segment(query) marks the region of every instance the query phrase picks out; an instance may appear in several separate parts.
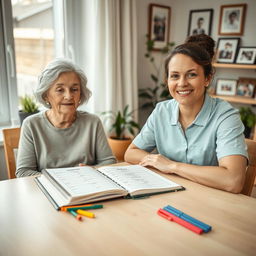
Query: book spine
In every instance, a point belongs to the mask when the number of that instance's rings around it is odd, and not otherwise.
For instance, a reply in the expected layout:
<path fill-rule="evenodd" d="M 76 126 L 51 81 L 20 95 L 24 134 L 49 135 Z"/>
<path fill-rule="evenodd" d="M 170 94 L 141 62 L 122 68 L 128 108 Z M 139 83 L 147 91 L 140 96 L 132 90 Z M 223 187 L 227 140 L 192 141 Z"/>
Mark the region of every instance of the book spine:
<path fill-rule="evenodd" d="M 35 181 L 38 186 L 45 195 L 52 205 L 53 205 L 56 210 L 60 210 L 60 207 L 48 192 L 41 183 L 38 178 L 39 177 L 35 177 Z"/>
<path fill-rule="evenodd" d="M 46 170 L 48 169 L 43 169 L 42 172 L 43 176 L 44 174 L 45 176 L 58 190 L 65 198 L 70 199 L 71 196 L 72 198 L 72 196 L 57 180 Z"/>
<path fill-rule="evenodd" d="M 127 191 L 127 194 L 128 192 L 126 188 L 119 184 L 119 183 L 108 176 L 100 171 L 101 170 L 96 169 L 96 171 L 97 171 L 102 175 L 115 183 L 124 190 Z"/>

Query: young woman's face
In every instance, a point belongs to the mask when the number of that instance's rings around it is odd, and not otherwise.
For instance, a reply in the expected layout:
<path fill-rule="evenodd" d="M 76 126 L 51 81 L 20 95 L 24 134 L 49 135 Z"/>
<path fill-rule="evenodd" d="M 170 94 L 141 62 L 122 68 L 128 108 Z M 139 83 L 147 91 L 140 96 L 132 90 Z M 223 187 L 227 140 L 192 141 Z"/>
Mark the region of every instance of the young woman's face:
<path fill-rule="evenodd" d="M 81 85 L 80 80 L 76 73 L 72 72 L 63 72 L 58 78 L 49 89 L 46 94 L 45 100 L 49 102 L 53 111 L 64 114 L 74 114 L 76 110 L 79 105 L 79 103 L 81 95 Z"/>
<path fill-rule="evenodd" d="M 181 104 L 189 106 L 202 104 L 204 100 L 204 94 L 207 87 L 211 79 L 205 77 L 203 67 L 194 62 L 192 58 L 183 54 L 177 54 L 172 57 L 169 63 L 168 68 L 168 85 L 169 91 L 172 97 L 177 100 Z"/>

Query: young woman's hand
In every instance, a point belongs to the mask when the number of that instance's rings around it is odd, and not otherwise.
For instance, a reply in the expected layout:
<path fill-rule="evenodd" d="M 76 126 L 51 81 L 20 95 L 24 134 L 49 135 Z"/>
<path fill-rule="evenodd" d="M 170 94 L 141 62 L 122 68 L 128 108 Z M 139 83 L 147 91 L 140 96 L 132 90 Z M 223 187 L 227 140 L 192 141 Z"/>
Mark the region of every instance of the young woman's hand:
<path fill-rule="evenodd" d="M 172 169 L 174 165 L 175 162 L 167 158 L 160 154 L 149 154 L 144 157 L 143 158 L 139 164 L 143 166 L 150 166 L 155 168 L 165 173 L 173 173 Z"/>

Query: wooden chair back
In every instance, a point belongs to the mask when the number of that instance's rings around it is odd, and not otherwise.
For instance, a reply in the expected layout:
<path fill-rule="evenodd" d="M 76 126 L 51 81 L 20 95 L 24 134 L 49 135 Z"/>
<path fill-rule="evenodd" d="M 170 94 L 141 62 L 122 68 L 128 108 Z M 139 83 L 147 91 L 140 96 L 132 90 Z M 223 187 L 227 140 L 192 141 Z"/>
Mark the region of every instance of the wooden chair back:
<path fill-rule="evenodd" d="M 20 136 L 20 128 L 7 128 L 9 129 L 4 129 L 2 130 L 3 134 L 4 144 L 5 157 L 6 161 L 8 174 L 8 178 L 11 179 L 16 178 L 15 171 L 16 173 L 16 161 L 14 149 L 18 149 L 19 140 Z"/>
<path fill-rule="evenodd" d="M 244 186 L 241 193 L 246 195 L 251 196 L 252 191 L 253 189 L 256 173 L 256 141 L 248 139 L 245 139 L 248 149 L 249 163 L 246 174 L 246 178 L 245 181 Z"/>

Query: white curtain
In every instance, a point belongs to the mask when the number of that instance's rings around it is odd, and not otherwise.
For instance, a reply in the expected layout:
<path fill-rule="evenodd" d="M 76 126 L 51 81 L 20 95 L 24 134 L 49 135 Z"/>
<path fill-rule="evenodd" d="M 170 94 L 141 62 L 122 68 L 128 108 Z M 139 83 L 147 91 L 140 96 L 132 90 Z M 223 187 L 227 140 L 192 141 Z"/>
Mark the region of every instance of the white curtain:
<path fill-rule="evenodd" d="M 74 29 L 77 31 L 78 37 L 80 42 L 76 42 L 76 61 L 84 70 L 88 78 L 88 86 L 92 92 L 92 96 L 88 104 L 82 108 L 94 113 L 98 114 L 103 111 L 114 110 L 122 110 L 127 103 L 132 111 L 138 108 L 137 81 L 137 32 L 136 9 L 136 0 L 87 0 L 80 2 L 80 17 L 75 17 L 76 21 Z M 137 113 L 135 110 L 135 117 L 137 120 Z"/>

